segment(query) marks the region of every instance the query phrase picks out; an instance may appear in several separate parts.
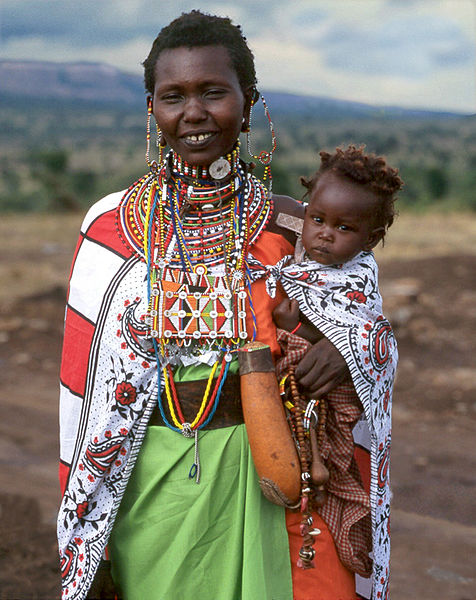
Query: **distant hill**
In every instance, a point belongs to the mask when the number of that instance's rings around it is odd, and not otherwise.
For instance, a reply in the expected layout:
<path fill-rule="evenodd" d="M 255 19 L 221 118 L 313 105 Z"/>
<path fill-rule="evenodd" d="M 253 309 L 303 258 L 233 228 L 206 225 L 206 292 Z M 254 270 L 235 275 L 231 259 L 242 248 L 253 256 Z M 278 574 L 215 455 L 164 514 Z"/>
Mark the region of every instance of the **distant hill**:
<path fill-rule="evenodd" d="M 54 98 L 66 100 L 83 100 L 103 103 L 118 102 L 129 105 L 144 101 L 143 86 L 140 77 L 128 74 L 108 65 L 96 63 L 59 63 L 36 61 L 0 61 L 0 93 L 4 96 L 21 96 L 39 100 Z"/>
<path fill-rule="evenodd" d="M 72 63 L 58 63 L 38 61 L 22 61 L 0 60 L 0 98 L 4 100 L 22 99 L 31 102 L 38 102 L 52 100 L 64 102 L 90 102 L 103 105 L 112 104 L 128 107 L 136 106 L 141 108 L 145 105 L 142 76 L 125 73 L 114 67 L 105 64 L 84 62 Z M 421 119 L 446 118 L 458 116 L 451 113 L 420 110 L 412 110 L 396 107 L 378 107 L 360 103 L 322 97 L 305 96 L 278 92 L 266 91 L 265 95 L 274 112 L 287 115 L 311 116 L 315 119 L 363 118 L 385 116 L 385 118 L 416 118 Z"/>

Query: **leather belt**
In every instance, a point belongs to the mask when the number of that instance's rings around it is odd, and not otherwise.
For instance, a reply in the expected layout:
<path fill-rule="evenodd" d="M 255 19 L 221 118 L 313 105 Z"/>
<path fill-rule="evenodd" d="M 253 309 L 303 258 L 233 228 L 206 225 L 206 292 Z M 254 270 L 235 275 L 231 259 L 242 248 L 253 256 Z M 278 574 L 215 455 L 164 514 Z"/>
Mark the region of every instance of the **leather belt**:
<path fill-rule="evenodd" d="M 228 375 L 222 388 L 218 405 L 215 413 L 212 419 L 204 429 L 207 430 L 221 428 L 244 423 L 243 413 L 241 405 L 240 386 L 240 377 L 236 374 Z M 195 418 L 200 407 L 207 384 L 207 380 L 199 380 L 195 381 L 176 383 L 175 385 L 181 408 L 186 421 L 191 423 Z M 165 424 L 157 406 L 153 411 L 148 425 L 164 426 Z M 172 419 L 168 407 L 168 403 L 163 401 L 163 407 L 167 420 L 172 424 Z"/>

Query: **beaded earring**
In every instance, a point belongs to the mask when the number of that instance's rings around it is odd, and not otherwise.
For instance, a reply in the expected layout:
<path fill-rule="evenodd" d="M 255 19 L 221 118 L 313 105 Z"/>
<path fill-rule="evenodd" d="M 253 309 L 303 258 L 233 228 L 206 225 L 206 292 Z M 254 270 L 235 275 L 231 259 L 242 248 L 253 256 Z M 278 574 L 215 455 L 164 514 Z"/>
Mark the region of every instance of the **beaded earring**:
<path fill-rule="evenodd" d="M 274 126 L 271 119 L 269 109 L 263 96 L 256 91 L 256 96 L 261 98 L 265 114 L 267 118 L 271 136 L 272 146 L 269 151 L 261 151 L 258 155 L 254 154 L 251 145 L 251 129 L 252 109 L 255 103 L 254 101 L 251 105 L 248 122 L 243 124 L 242 131 L 246 132 L 247 146 L 247 150 L 249 155 L 256 160 L 258 160 L 264 167 L 263 181 L 269 180 L 268 189 L 270 195 L 272 190 L 272 181 L 271 164 L 274 152 L 277 146 L 276 134 L 275 133 Z"/>
<path fill-rule="evenodd" d="M 157 160 L 150 160 L 150 142 L 151 134 L 150 132 L 151 128 L 152 106 L 152 99 L 153 98 L 149 97 L 147 103 L 147 110 L 146 133 L 146 151 L 145 156 L 147 164 L 152 171 L 156 171 L 158 167 Z M 157 139 L 156 144 L 159 149 L 159 164 L 163 164 L 162 163 L 164 159 L 163 155 L 163 151 L 166 145 L 163 135 L 158 126 L 156 124 L 157 134 Z"/>
<path fill-rule="evenodd" d="M 156 123 L 156 130 L 157 134 L 156 145 L 159 151 L 159 164 L 162 164 L 164 160 L 164 150 L 167 144 L 163 134 L 158 125 Z"/>

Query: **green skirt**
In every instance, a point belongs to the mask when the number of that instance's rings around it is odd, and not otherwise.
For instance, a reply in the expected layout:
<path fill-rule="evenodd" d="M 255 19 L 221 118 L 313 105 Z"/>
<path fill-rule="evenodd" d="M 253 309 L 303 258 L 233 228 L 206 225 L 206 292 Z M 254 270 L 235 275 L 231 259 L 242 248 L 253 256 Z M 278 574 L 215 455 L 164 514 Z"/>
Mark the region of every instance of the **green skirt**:
<path fill-rule="evenodd" d="M 199 433 L 199 446 L 201 465 L 201 479 L 198 485 L 188 475 L 194 460 L 194 439 L 185 437 L 165 427 L 150 426 L 122 502 L 109 543 L 114 579 L 122 591 L 124 600 L 252 600 L 292 600 L 291 567 L 284 509 L 272 504 L 262 496 L 250 451 L 245 426 L 239 425 Z"/>

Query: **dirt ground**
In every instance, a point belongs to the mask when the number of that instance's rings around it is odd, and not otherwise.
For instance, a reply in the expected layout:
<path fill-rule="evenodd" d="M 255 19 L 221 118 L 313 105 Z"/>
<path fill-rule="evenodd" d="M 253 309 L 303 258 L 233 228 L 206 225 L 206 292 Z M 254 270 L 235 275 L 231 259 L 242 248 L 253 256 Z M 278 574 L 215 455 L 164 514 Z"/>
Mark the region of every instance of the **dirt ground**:
<path fill-rule="evenodd" d="M 476 504 L 474 500 L 476 489 L 476 371 L 473 364 L 476 348 L 476 243 L 469 250 L 467 238 L 464 245 L 436 249 L 439 255 L 432 256 L 433 246 L 398 253 L 382 254 L 381 281 L 386 313 L 393 322 L 399 344 L 400 362 L 393 409 L 392 485 L 393 489 L 391 600 L 476 600 Z M 0 364 L 1 368 L 0 405 L 0 599 L 58 599 L 58 578 L 54 520 L 59 498 L 57 482 L 57 385 L 65 291 L 64 284 L 75 239 L 77 219 L 43 221 L 38 224 L 43 236 L 35 238 L 31 220 L 10 219 L 0 224 Z M 433 221 L 427 231 L 429 239 L 442 237 Z M 404 243 L 405 235 L 389 243 Z"/>

